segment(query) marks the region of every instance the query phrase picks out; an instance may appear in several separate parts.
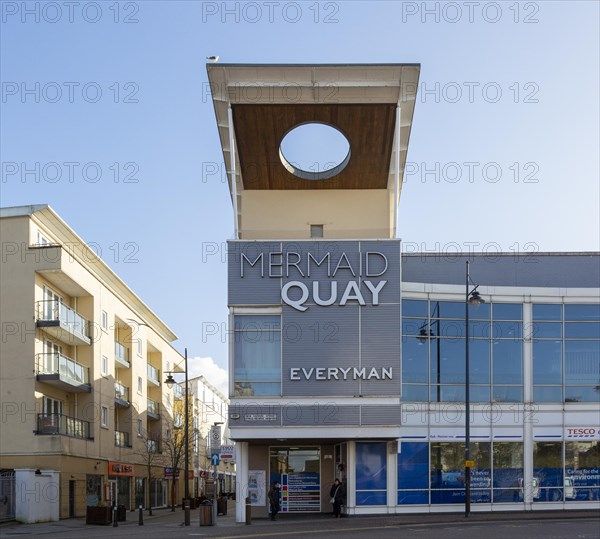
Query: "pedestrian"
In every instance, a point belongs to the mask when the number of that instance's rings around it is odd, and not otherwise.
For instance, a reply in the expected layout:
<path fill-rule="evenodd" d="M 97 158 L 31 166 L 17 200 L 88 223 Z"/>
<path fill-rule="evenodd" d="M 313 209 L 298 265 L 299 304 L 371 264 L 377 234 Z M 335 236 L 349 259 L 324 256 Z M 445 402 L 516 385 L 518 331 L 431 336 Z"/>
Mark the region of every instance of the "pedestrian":
<path fill-rule="evenodd" d="M 341 515 L 341 507 L 343 503 L 344 497 L 344 485 L 336 478 L 330 490 L 330 502 L 333 506 L 333 516 L 338 519 Z"/>
<path fill-rule="evenodd" d="M 280 511 L 280 482 L 275 481 L 272 486 L 271 490 L 269 490 L 268 495 L 270 506 L 270 519 L 275 522 L 277 513 Z"/>

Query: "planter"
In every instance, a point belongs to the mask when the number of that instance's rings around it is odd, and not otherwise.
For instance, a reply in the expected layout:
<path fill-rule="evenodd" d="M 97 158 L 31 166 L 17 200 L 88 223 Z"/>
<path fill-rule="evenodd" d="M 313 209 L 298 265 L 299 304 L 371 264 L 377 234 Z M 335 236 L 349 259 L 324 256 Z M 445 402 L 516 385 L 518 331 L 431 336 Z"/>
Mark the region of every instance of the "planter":
<path fill-rule="evenodd" d="M 112 523 L 112 508 L 107 506 L 108 507 L 98 506 L 86 506 L 86 524 L 99 525 L 108 525 Z"/>

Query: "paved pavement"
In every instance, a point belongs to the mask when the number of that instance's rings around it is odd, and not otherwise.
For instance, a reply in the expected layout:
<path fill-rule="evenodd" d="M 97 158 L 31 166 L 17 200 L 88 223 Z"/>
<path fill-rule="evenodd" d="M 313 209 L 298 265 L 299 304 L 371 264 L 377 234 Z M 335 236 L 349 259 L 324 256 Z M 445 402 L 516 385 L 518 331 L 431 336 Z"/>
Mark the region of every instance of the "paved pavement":
<path fill-rule="evenodd" d="M 199 526 L 199 510 L 192 511 L 191 527 L 183 527 L 183 511 L 154 510 L 154 516 L 148 516 L 144 511 L 144 526 L 138 526 L 138 512 L 127 512 L 127 522 L 121 522 L 118 527 L 108 526 L 87 526 L 84 519 L 70 519 L 52 523 L 28 524 L 7 523 L 0 526 L 0 537 L 7 539 L 13 537 L 58 537 L 67 539 L 84 537 L 92 539 L 130 537 L 141 537 L 148 539 L 170 537 L 218 537 L 230 539 L 246 537 L 316 537 L 342 533 L 345 539 L 353 537 L 389 537 L 414 536 L 427 537 L 429 532 L 447 539 L 454 537 L 452 530 L 457 531 L 462 538 L 510 537 L 514 539 L 520 537 L 519 532 L 527 533 L 522 537 L 533 537 L 532 531 L 537 523 L 545 528 L 557 530 L 551 523 L 572 523 L 570 530 L 581 527 L 582 532 L 571 535 L 556 535 L 556 537 L 600 537 L 600 510 L 574 511 L 549 511 L 472 513 L 467 521 L 461 512 L 453 513 L 362 516 L 335 519 L 330 515 L 280 515 L 275 523 L 265 519 L 256 519 L 249 525 L 235 523 L 235 502 L 230 501 L 227 515 L 218 517 L 217 526 Z M 551 537 L 545 531 L 542 537 Z M 591 535 L 589 529 L 595 530 Z"/>

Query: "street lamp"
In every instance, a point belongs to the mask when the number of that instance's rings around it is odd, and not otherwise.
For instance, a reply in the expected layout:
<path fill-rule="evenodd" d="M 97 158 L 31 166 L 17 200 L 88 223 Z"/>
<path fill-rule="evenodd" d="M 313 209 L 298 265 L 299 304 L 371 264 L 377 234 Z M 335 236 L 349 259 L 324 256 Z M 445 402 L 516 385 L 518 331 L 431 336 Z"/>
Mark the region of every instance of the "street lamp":
<path fill-rule="evenodd" d="M 184 519 L 184 526 L 190 526 L 190 511 L 189 488 L 189 482 L 188 478 L 189 474 L 189 400 L 188 377 L 188 363 L 187 348 L 185 348 L 184 358 L 185 372 L 185 424 L 184 429 L 185 449 L 184 482 L 184 510 L 185 514 Z M 168 375 L 164 383 L 170 388 L 171 390 L 175 382 L 173 377 L 174 371 L 169 371 L 164 374 Z"/>
<path fill-rule="evenodd" d="M 476 306 L 486 302 L 477 291 L 478 285 L 475 284 L 470 277 L 469 268 L 469 262 L 467 259 L 466 264 L 465 325 L 465 329 L 466 342 L 465 349 L 465 402 L 465 517 L 469 517 L 470 509 L 471 465 L 473 464 L 470 458 L 470 384 L 469 361 L 469 305 Z M 471 284 L 475 287 L 472 290 L 468 291 Z"/>

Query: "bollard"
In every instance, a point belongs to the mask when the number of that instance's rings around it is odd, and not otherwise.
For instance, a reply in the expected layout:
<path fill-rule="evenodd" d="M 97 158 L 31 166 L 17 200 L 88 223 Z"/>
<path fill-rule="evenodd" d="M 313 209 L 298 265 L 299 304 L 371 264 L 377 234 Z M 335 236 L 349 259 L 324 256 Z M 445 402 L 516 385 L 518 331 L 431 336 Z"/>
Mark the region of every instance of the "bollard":
<path fill-rule="evenodd" d="M 190 526 L 190 499 L 184 499 L 184 525 L 186 526 Z"/>
<path fill-rule="evenodd" d="M 246 513 L 245 517 L 245 524 L 250 526 L 251 522 L 251 501 L 249 496 L 245 500 Z"/>
<path fill-rule="evenodd" d="M 117 511 L 117 507 L 115 504 L 113 507 L 113 527 L 118 527 Z"/>
<path fill-rule="evenodd" d="M 144 524 L 143 521 L 143 512 L 142 505 L 140 505 L 139 508 L 139 521 L 138 523 L 140 526 Z"/>

